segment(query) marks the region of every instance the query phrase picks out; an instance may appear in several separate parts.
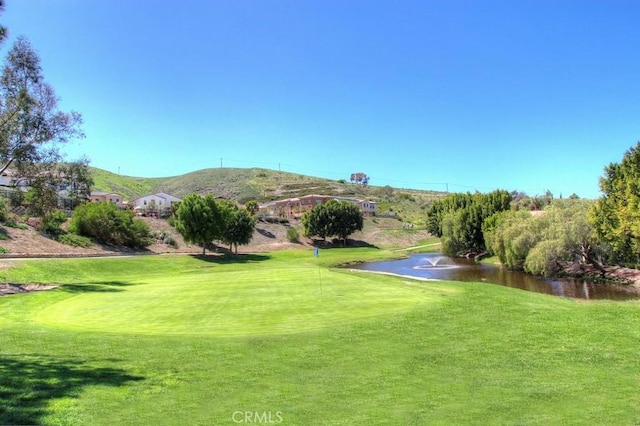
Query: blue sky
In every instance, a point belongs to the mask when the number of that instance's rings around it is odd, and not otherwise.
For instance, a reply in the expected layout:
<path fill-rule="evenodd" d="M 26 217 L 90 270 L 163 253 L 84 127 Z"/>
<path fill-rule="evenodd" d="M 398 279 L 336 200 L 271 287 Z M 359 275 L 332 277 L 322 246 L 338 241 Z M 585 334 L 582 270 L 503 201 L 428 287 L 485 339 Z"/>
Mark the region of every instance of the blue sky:
<path fill-rule="evenodd" d="M 16 36 L 25 35 L 40 54 L 44 75 L 60 97 L 62 109 L 82 112 L 86 137 L 65 147 L 70 159 L 86 153 L 92 165 L 129 176 L 171 176 L 214 166 L 261 167 L 336 179 L 361 171 L 371 176 L 370 184 L 421 189 L 486 192 L 497 188 L 541 194 L 548 189 L 557 196 L 574 193 L 587 198 L 599 197 L 598 179 L 607 163 L 620 161 L 624 153 L 640 139 L 640 48 L 640 1 L 488 0 L 389 1 L 219 0 L 8 0 L 0 21 L 9 28 L 10 38 L 2 47 L 3 57 Z"/>

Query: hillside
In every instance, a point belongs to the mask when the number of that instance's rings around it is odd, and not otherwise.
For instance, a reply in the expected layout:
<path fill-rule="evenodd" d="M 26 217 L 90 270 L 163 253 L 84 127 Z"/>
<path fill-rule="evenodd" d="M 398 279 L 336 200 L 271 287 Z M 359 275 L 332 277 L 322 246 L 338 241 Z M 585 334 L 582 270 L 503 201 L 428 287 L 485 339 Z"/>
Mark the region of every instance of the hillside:
<path fill-rule="evenodd" d="M 191 193 L 209 194 L 243 203 L 253 199 L 260 202 L 312 194 L 350 196 L 369 199 L 378 203 L 380 213 L 396 215 L 404 220 L 418 224 L 422 222 L 422 212 L 429 202 L 447 194 L 443 192 L 438 192 L 375 186 L 364 186 L 350 183 L 344 180 L 333 180 L 258 168 L 215 168 L 205 169 L 178 176 L 158 178 L 144 178 L 118 175 L 98 168 L 92 168 L 95 190 L 119 193 L 128 199 L 156 192 L 165 192 L 181 198 Z"/>
<path fill-rule="evenodd" d="M 137 251 L 124 248 L 94 244 L 86 248 L 74 247 L 62 244 L 41 234 L 32 228 L 22 229 L 0 227 L 5 237 L 1 245 L 9 253 L 0 257 L 47 256 L 71 256 L 121 254 L 138 252 L 149 253 L 201 253 L 201 247 L 186 244 L 182 236 L 163 219 L 142 217 L 153 232 L 170 234 L 179 245 L 175 248 L 158 241 L 146 249 Z M 422 230 L 405 229 L 399 221 L 389 218 L 366 218 L 363 230 L 350 235 L 350 244 L 374 246 L 385 249 L 394 248 L 405 248 L 434 242 L 426 231 Z M 249 245 L 238 247 L 240 253 L 270 252 L 283 249 L 304 248 L 312 249 L 313 241 L 307 238 L 301 237 L 299 243 L 289 242 L 286 236 L 288 226 L 294 226 L 302 236 L 302 227 L 298 220 L 286 225 L 267 223 L 260 221 L 256 224 L 255 233 Z"/>

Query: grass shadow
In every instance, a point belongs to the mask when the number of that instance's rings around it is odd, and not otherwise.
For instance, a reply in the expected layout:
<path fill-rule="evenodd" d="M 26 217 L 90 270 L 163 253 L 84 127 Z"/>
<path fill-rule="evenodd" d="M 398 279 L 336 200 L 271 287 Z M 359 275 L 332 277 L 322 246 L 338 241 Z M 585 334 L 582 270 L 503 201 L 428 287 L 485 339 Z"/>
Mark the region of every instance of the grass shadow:
<path fill-rule="evenodd" d="M 122 386 L 128 383 L 143 380 L 143 377 L 132 375 L 121 369 L 109 367 L 98 367 L 89 364 L 85 361 L 74 359 L 63 359 L 34 355 L 8 356 L 0 356 L 0 416 L 0 424 L 25 425 L 33 425 L 42 424 L 42 418 L 48 414 L 48 407 L 52 400 L 68 397 L 76 397 L 84 387 L 93 385 L 112 386 Z"/>
<path fill-rule="evenodd" d="M 202 256 L 201 254 L 197 255 L 190 255 L 194 258 L 200 260 L 204 262 L 218 264 L 234 264 L 255 263 L 265 261 L 270 259 L 272 257 L 270 255 L 260 254 L 236 254 L 227 253 L 220 255 L 206 255 Z"/>
<path fill-rule="evenodd" d="M 122 281 L 98 281 L 94 282 L 91 282 L 79 284 L 64 284 L 60 286 L 61 290 L 73 293 L 94 292 L 119 292 L 124 291 L 121 287 L 134 285 L 134 284 Z"/>

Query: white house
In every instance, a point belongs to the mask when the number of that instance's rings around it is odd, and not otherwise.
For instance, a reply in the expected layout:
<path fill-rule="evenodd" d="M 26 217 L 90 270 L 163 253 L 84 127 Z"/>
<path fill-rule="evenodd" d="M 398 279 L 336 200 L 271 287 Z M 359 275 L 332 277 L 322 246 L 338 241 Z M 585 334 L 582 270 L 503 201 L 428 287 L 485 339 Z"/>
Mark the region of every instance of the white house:
<path fill-rule="evenodd" d="M 179 202 L 183 200 L 168 194 L 162 192 L 154 194 L 148 195 L 134 199 L 131 203 L 132 208 L 136 211 L 146 212 L 148 209 L 152 208 L 156 211 L 162 212 L 170 209 L 173 203 Z"/>

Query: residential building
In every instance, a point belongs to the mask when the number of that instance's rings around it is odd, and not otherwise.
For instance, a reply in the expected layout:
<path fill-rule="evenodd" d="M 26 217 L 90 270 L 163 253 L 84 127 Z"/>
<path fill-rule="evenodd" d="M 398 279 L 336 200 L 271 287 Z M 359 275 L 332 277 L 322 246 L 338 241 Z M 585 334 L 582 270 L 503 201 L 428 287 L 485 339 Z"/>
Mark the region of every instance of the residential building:
<path fill-rule="evenodd" d="M 171 211 L 171 207 L 174 203 L 182 201 L 181 199 L 163 192 L 148 195 L 134 199 L 131 203 L 133 210 L 141 214 L 146 214 L 150 213 L 163 215 Z"/>
<path fill-rule="evenodd" d="M 112 203 L 116 205 L 117 207 L 122 208 L 125 206 L 123 196 L 117 193 L 112 193 L 100 191 L 91 191 L 90 196 L 90 201 L 95 202 Z"/>
<path fill-rule="evenodd" d="M 290 219 L 299 218 L 306 212 L 311 210 L 317 205 L 323 204 L 331 200 L 347 201 L 356 204 L 366 217 L 376 216 L 377 208 L 375 202 L 353 198 L 324 195 L 311 194 L 297 198 L 291 198 L 273 201 L 259 205 L 259 215 L 285 217 Z"/>

